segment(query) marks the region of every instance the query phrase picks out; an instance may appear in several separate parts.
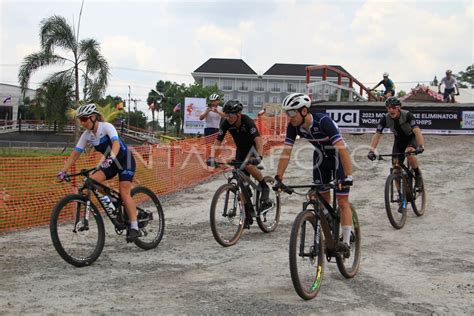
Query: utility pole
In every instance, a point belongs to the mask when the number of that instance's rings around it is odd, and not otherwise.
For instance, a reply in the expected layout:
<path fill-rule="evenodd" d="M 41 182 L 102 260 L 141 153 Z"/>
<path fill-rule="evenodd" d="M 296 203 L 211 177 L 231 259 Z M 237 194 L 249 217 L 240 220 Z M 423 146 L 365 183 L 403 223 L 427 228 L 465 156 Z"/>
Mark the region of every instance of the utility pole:
<path fill-rule="evenodd" d="M 128 98 L 128 110 L 127 123 L 127 127 L 130 128 L 130 114 L 131 98 L 131 89 L 129 84 L 128 89 L 129 87 Z"/>

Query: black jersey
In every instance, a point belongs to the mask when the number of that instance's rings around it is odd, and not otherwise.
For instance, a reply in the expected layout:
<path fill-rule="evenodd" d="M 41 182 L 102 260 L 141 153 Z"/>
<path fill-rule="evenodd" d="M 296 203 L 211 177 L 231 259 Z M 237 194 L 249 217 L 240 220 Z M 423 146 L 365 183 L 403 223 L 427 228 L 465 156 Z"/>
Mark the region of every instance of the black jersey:
<path fill-rule="evenodd" d="M 238 151 L 247 153 L 255 144 L 255 138 L 260 136 L 259 132 L 256 126 L 254 121 L 249 116 L 242 114 L 241 117 L 241 123 L 239 127 L 232 125 L 226 120 L 222 120 L 218 133 L 217 140 L 222 141 L 224 138 L 227 131 L 232 135 Z"/>

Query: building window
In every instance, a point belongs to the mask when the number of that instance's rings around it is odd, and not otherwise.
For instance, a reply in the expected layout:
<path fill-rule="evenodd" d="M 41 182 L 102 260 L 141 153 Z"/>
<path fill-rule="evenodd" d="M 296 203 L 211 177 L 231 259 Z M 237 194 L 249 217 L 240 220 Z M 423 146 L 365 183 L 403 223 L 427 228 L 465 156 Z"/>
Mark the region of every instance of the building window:
<path fill-rule="evenodd" d="M 217 79 L 213 78 L 205 78 L 204 81 L 204 86 L 212 86 L 216 85 L 217 87 Z"/>
<path fill-rule="evenodd" d="M 248 95 L 246 94 L 240 94 L 238 95 L 238 99 L 244 106 L 248 105 Z"/>
<path fill-rule="evenodd" d="M 270 90 L 272 92 L 280 92 L 281 88 L 280 82 L 275 82 L 277 81 L 273 82 L 272 82 L 270 86 L 271 87 Z"/>
<path fill-rule="evenodd" d="M 260 107 L 263 106 L 263 96 L 261 95 L 255 95 L 254 98 L 254 106 Z"/>
<path fill-rule="evenodd" d="M 280 96 L 273 96 L 271 97 L 272 99 L 272 103 L 279 103 L 280 102 L 279 97 Z"/>
<path fill-rule="evenodd" d="M 263 92 L 265 91 L 264 86 L 264 82 L 262 80 L 258 80 L 256 81 L 255 82 L 255 91 L 258 92 Z"/>
<path fill-rule="evenodd" d="M 243 81 L 238 81 L 238 90 L 241 91 L 248 91 L 249 89 L 248 81 L 245 81 L 241 80 Z"/>
<path fill-rule="evenodd" d="M 231 93 L 225 93 L 224 96 L 224 103 L 229 100 L 232 100 L 233 98 L 233 94 Z"/>
<path fill-rule="evenodd" d="M 224 79 L 223 81 L 222 90 L 227 91 L 233 90 L 233 84 L 234 80 L 230 79 Z"/>
<path fill-rule="evenodd" d="M 288 92 L 292 93 L 297 91 L 297 85 L 296 83 L 288 82 L 287 85 L 287 92 Z"/>

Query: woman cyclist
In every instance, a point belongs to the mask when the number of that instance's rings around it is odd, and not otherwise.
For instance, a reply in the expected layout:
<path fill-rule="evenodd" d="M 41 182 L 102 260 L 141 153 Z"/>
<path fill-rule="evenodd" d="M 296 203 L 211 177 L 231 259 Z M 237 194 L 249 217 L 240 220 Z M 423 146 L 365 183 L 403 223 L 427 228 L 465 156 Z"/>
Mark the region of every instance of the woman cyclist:
<path fill-rule="evenodd" d="M 87 144 L 93 145 L 96 150 L 103 154 L 99 164 L 100 168 L 92 174 L 90 178 L 101 183 L 112 178 L 118 174 L 119 176 L 119 191 L 127 212 L 130 222 L 130 226 L 127 232 L 126 241 L 131 242 L 135 241 L 139 236 L 136 211 L 136 205 L 131 196 L 132 181 L 135 171 L 135 161 L 133 156 L 127 147 L 119 137 L 115 127 L 111 124 L 104 121 L 95 104 L 85 104 L 78 108 L 76 115 L 82 125 L 85 129 L 72 153 L 66 161 L 63 168 L 57 175 L 59 180 L 63 181 L 69 168 L 76 162 L 80 155 L 84 150 Z"/>

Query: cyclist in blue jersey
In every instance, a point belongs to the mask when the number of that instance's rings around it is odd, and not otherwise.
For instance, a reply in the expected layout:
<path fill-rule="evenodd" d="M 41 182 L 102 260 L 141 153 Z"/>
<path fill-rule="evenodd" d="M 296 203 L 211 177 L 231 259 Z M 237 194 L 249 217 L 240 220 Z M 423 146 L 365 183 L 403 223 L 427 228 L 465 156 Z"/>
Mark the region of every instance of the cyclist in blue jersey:
<path fill-rule="evenodd" d="M 136 205 L 131 196 L 132 181 L 135 173 L 135 161 L 131 152 L 119 137 L 115 127 L 111 124 L 104 121 L 95 104 L 86 104 L 79 107 L 76 113 L 76 117 L 85 129 L 72 153 L 66 161 L 63 168 L 57 175 L 60 181 L 64 180 L 69 169 L 78 159 L 80 155 L 84 150 L 87 144 L 93 145 L 96 150 L 104 155 L 99 163 L 100 167 L 95 173 L 91 175 L 91 178 L 101 183 L 119 174 L 119 191 L 127 212 L 130 223 L 130 227 L 127 232 L 126 241 L 133 242 L 138 238 L 139 234 L 136 211 Z"/>
<path fill-rule="evenodd" d="M 380 120 L 376 130 L 376 132 L 372 138 L 368 155 L 368 159 L 373 161 L 377 158 L 374 152 L 382 136 L 383 130 L 387 127 L 390 129 L 394 136 L 394 142 L 392 150 L 392 154 L 396 153 L 415 152 L 420 155 L 424 150 L 424 138 L 413 114 L 406 110 L 401 110 L 402 103 L 397 97 L 391 97 L 385 101 L 387 112 Z M 407 158 L 415 174 L 415 187 L 419 188 L 421 185 L 421 173 L 418 166 L 418 162 L 416 156 L 410 155 Z M 393 157 L 392 162 L 393 165 L 398 164 L 398 159 L 403 163 L 405 156 Z"/>
<path fill-rule="evenodd" d="M 383 75 L 383 78 L 374 88 L 370 89 L 371 91 L 375 90 L 378 86 L 383 85 L 385 89 L 385 90 L 383 93 L 384 100 L 392 96 L 395 96 L 395 86 L 392 80 L 388 78 L 390 76 L 389 75 L 386 71 Z"/>
<path fill-rule="evenodd" d="M 313 181 L 318 186 L 321 193 L 326 200 L 330 203 L 330 191 L 326 184 L 333 180 L 333 173 L 340 187 L 336 190 L 337 201 L 341 211 L 341 223 L 343 236 L 343 240 L 337 244 L 337 249 L 342 252 L 348 257 L 350 253 L 350 239 L 352 228 L 352 214 L 349 199 L 349 186 L 353 185 L 352 172 L 352 164 L 347 146 L 336 124 L 327 114 L 321 113 L 310 113 L 309 109 L 311 102 L 309 96 L 299 93 L 294 93 L 287 96 L 283 101 L 283 109 L 288 116 L 290 121 L 287 127 L 287 131 L 283 150 L 280 157 L 275 182 L 274 189 L 277 190 L 282 187 L 282 180 L 290 159 L 293 146 L 297 136 L 307 139 L 314 147 L 313 160 Z"/>

